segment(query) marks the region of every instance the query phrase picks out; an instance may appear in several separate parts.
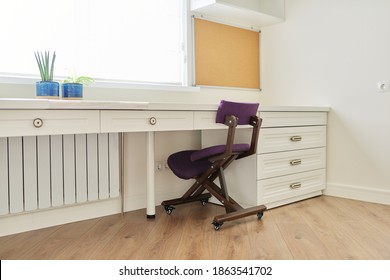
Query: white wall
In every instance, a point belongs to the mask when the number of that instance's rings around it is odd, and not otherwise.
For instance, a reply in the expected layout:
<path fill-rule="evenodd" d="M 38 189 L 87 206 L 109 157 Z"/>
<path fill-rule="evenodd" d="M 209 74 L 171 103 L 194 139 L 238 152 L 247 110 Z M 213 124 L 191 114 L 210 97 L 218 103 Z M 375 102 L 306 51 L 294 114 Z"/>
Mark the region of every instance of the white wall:
<path fill-rule="evenodd" d="M 379 202 L 390 204 L 390 93 L 377 93 L 377 81 L 390 80 L 390 1 L 386 0 L 286 0 L 286 22 L 268 27 L 262 29 L 263 72 L 263 92 L 261 100 L 264 105 L 311 105 L 330 106 L 328 134 L 328 194 Z"/>

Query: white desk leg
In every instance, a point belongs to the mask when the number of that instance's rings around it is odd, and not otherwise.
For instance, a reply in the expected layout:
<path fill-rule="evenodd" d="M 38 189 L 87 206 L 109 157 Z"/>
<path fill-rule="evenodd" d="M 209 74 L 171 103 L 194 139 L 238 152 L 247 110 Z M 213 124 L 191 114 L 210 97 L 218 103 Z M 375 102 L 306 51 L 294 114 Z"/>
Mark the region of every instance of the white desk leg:
<path fill-rule="evenodd" d="M 120 163 L 120 185 L 121 205 L 121 211 L 122 215 L 124 215 L 125 209 L 125 197 L 124 178 L 124 154 L 125 150 L 124 149 L 124 145 L 125 137 L 123 132 L 121 133 L 119 133 L 119 151 Z"/>
<path fill-rule="evenodd" d="M 147 156 L 147 203 L 146 212 L 147 218 L 155 218 L 155 190 L 154 157 L 154 132 L 147 132 L 147 152 L 146 150 Z"/>

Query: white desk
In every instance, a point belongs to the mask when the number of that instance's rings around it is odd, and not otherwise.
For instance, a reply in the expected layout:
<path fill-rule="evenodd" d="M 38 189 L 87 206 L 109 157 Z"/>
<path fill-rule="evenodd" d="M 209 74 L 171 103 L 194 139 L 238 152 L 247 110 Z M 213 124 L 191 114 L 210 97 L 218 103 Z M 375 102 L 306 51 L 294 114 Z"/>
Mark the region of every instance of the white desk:
<path fill-rule="evenodd" d="M 155 212 L 154 149 L 154 132 L 159 131 L 192 130 L 212 130 L 224 127 L 215 123 L 215 114 L 218 104 L 184 104 L 117 101 L 69 100 L 29 99 L 17 99 L 8 98 L 0 100 L 0 137 L 5 137 L 39 135 L 48 135 L 88 133 L 112 133 L 147 132 L 147 175 L 147 202 L 146 213 L 148 217 L 155 217 Z M 264 115 L 263 127 L 305 126 L 326 125 L 326 114 L 329 109 L 324 107 L 298 107 L 276 106 L 260 106 L 260 116 Z M 42 120 L 43 125 L 36 127 L 33 122 L 37 119 Z M 316 188 L 316 193 L 325 187 L 325 182 L 321 181 L 321 186 Z M 323 165 L 321 169 L 325 170 Z"/>

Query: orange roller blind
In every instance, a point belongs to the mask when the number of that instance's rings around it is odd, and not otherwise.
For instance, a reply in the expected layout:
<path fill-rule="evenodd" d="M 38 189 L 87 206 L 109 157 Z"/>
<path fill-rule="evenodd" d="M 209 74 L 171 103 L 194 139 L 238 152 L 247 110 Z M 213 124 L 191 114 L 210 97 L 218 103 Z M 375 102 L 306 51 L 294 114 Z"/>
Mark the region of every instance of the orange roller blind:
<path fill-rule="evenodd" d="M 201 19 L 194 18 L 194 37 L 195 59 L 195 79 L 196 85 L 201 85 L 231 87 L 248 88 L 260 89 L 260 33 L 258 32 L 239 28 L 217 23 Z"/>

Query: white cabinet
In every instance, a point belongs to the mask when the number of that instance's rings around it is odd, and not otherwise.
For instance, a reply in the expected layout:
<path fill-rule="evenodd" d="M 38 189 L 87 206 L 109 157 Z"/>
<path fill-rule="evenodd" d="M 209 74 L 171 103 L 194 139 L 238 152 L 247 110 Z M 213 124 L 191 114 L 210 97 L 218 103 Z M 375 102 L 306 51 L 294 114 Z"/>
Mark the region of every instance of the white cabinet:
<path fill-rule="evenodd" d="M 264 120 L 260 132 L 257 154 L 234 162 L 226 171 L 226 179 L 231 196 L 244 206 L 251 206 L 264 204 L 269 208 L 278 206 L 321 194 L 326 185 L 326 135 L 327 111 L 262 111 L 259 116 Z M 225 131 L 212 129 L 202 131 L 202 147 L 221 143 L 225 137 Z M 236 136 L 236 143 L 247 142 L 251 135 L 251 129 L 240 129 Z"/>
<path fill-rule="evenodd" d="M 235 25 L 250 27 L 257 29 L 264 26 L 280 22 L 284 20 L 284 0 L 191 0 L 191 11 L 196 14 L 200 14 L 206 16 L 206 17 Z"/>
<path fill-rule="evenodd" d="M 326 134 L 327 112 L 261 112 L 260 116 L 263 120 L 263 125 L 260 131 L 257 160 L 257 204 L 266 204 L 268 208 L 278 206 L 321 194 L 326 185 L 325 175 L 326 173 Z"/>

